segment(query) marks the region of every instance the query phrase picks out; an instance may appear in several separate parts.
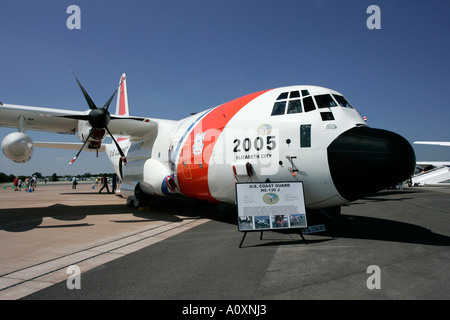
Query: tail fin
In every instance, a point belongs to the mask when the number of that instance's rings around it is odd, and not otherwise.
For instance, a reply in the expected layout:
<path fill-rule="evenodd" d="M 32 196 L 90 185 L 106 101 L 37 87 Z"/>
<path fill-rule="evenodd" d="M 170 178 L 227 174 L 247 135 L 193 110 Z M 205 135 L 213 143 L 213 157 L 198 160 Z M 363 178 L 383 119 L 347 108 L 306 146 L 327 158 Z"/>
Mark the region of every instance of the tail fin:
<path fill-rule="evenodd" d="M 124 115 L 129 116 L 129 111 L 128 98 L 127 91 L 126 78 L 126 74 L 124 73 L 121 78 L 119 84 L 120 84 L 119 93 L 117 98 L 116 109 L 116 115 Z"/>

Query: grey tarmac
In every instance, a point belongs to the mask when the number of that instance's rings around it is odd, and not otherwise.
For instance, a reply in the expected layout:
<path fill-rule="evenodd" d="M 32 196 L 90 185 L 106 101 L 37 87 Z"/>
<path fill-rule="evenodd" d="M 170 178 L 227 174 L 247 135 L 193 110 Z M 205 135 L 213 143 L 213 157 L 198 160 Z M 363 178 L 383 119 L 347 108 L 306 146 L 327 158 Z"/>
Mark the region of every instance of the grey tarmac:
<path fill-rule="evenodd" d="M 449 186 L 409 188 L 402 190 L 385 190 L 342 207 L 342 218 L 332 221 L 324 217 L 308 217 L 308 224 L 325 223 L 327 231 L 305 235 L 306 243 L 297 233 L 269 232 L 248 234 L 241 248 L 239 247 L 243 234 L 237 230 L 237 214 L 234 206 L 220 206 L 182 199 L 158 201 L 143 210 L 126 207 L 124 199 L 114 195 L 99 194 L 88 185 L 80 185 L 80 189 L 70 190 L 71 186 L 39 186 L 34 193 L 28 194 L 2 189 L 0 193 L 0 299 L 61 300 L 117 299 L 194 300 L 351 300 L 355 299 L 372 300 L 386 299 L 393 300 L 446 300 L 450 298 L 450 190 Z M 81 270 L 79 277 L 80 289 L 69 289 L 67 267 L 76 264 Z M 370 287 L 375 278 L 379 288 Z"/>

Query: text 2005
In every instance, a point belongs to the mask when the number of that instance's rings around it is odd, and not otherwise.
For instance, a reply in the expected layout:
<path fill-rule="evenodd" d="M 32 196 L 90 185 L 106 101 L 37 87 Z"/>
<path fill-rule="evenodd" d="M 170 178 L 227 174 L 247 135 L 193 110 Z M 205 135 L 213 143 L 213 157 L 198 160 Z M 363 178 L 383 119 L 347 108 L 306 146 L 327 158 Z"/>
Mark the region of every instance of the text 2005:
<path fill-rule="evenodd" d="M 233 143 L 234 143 L 234 147 L 233 152 L 239 152 L 243 151 L 247 152 L 251 150 L 253 148 L 257 151 L 258 151 L 262 150 L 265 146 L 268 150 L 273 150 L 276 148 L 277 144 L 274 136 L 267 136 L 265 141 L 262 137 L 257 137 L 253 140 L 249 138 L 246 138 L 241 141 L 240 139 L 235 139 Z M 242 150 L 241 149 L 242 146 Z"/>

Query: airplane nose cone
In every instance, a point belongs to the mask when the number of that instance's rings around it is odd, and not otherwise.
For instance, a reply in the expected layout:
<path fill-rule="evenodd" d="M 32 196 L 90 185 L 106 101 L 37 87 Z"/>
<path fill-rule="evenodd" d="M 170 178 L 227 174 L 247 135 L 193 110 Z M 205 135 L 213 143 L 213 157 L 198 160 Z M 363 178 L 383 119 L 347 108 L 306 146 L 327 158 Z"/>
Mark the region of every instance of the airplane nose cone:
<path fill-rule="evenodd" d="M 415 154 L 412 147 L 409 142 L 399 135 L 389 131 L 367 127 L 355 127 L 343 133 L 334 140 L 328 147 L 328 159 L 330 171 L 334 184 L 341 196 L 350 201 L 353 201 L 408 179 L 415 169 L 416 161 Z"/>

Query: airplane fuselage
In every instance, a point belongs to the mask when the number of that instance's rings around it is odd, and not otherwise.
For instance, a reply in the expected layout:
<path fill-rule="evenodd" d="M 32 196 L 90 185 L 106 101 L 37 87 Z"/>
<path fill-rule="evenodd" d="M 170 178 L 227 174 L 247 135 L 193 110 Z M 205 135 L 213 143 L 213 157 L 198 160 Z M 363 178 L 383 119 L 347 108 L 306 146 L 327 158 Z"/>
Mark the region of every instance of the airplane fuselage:
<path fill-rule="evenodd" d="M 119 142 L 127 156 L 128 164 L 122 167 L 117 149 L 111 144 L 106 150 L 117 173 L 123 180 L 121 190 L 122 196 L 167 195 L 178 193 L 193 198 L 213 202 L 235 202 L 235 182 L 264 182 L 271 183 L 295 181 L 304 181 L 306 206 L 311 209 L 337 206 L 353 201 L 353 192 L 356 196 L 377 190 L 407 176 L 411 162 L 415 162 L 414 153 L 408 142 L 396 134 L 382 130 L 368 128 L 358 111 L 351 106 L 340 93 L 326 88 L 313 86 L 291 86 L 253 93 L 178 121 L 150 119 L 158 124 L 158 134 L 145 140 L 135 141 L 126 140 Z M 373 174 L 382 175 L 370 190 L 361 185 Z M 359 163 L 367 158 L 368 162 L 364 178 Z M 358 170 L 351 171 L 352 166 Z"/>

